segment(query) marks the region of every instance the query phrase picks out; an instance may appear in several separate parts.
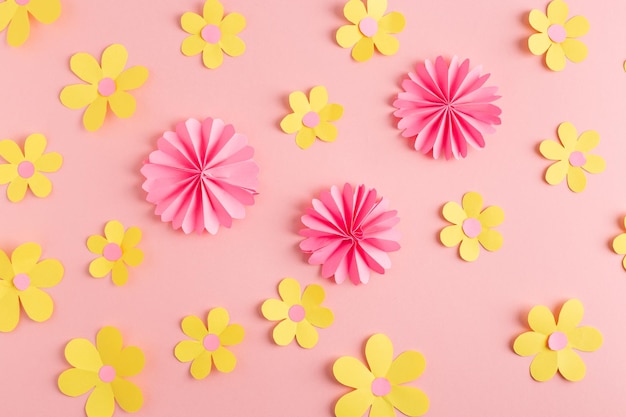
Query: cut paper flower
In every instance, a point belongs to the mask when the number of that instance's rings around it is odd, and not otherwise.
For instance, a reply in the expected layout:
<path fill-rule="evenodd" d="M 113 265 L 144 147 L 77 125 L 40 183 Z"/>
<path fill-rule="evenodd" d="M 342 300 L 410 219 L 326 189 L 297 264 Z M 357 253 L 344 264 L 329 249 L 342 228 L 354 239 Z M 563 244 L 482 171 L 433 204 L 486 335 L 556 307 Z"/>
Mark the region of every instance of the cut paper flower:
<path fill-rule="evenodd" d="M 383 334 L 375 334 L 368 339 L 365 349 L 365 354 L 368 367 L 356 358 L 347 356 L 339 358 L 333 365 L 333 373 L 338 382 L 355 390 L 340 397 L 335 406 L 335 417 L 359 417 L 364 415 L 370 407 L 369 417 L 396 417 L 395 409 L 410 417 L 420 416 L 427 412 L 429 405 L 429 400 L 423 391 L 413 387 L 402 385 L 418 378 L 424 371 L 426 363 L 422 354 L 416 351 L 406 351 L 400 354 L 397 358 L 393 359 L 393 346 L 389 338 Z"/>
<path fill-rule="evenodd" d="M 73 367 L 61 373 L 58 379 L 58 387 L 63 394 L 72 397 L 78 397 L 92 390 L 87 399 L 85 406 L 86 416 L 91 417 L 110 417 L 114 414 L 116 402 L 125 412 L 136 412 L 140 410 L 143 404 L 143 396 L 139 387 L 125 378 L 137 375 L 142 371 L 145 361 L 144 354 L 138 347 L 132 346 L 123 347 L 122 335 L 119 330 L 114 327 L 106 326 L 98 332 L 95 345 L 87 339 L 81 338 L 72 339 L 65 347 L 65 358 Z"/>
<path fill-rule="evenodd" d="M 529 15 L 529 23 L 538 33 L 531 35 L 528 40 L 528 47 L 533 55 L 545 55 L 545 62 L 548 68 L 554 71 L 560 71 L 564 69 L 566 64 L 566 58 L 575 63 L 581 62 L 587 57 L 588 49 L 584 43 L 576 39 L 587 34 L 590 26 L 588 20 L 582 16 L 576 16 L 566 21 L 569 12 L 567 3 L 561 0 L 552 0 L 547 7 L 547 15 L 534 8 Z"/>
<path fill-rule="evenodd" d="M 295 279 L 285 278 L 279 284 L 278 288 L 281 299 L 268 299 L 262 305 L 262 314 L 267 320 L 280 321 L 273 330 L 273 338 L 276 344 L 285 346 L 292 342 L 295 336 L 298 344 L 304 348 L 312 348 L 318 343 L 318 334 L 316 328 L 327 328 L 333 323 L 334 317 L 331 310 L 321 305 L 325 297 L 325 293 L 322 287 L 316 284 L 308 285 L 302 294 L 300 284 Z"/>
<path fill-rule="evenodd" d="M 482 68 L 478 67 L 470 70 L 470 63 L 467 59 L 461 62 L 455 55 L 448 65 L 442 56 L 438 56 L 433 64 L 430 60 L 415 65 L 415 72 L 409 72 L 408 77 L 402 83 L 403 90 L 392 105 L 397 109 L 393 114 L 399 118 L 398 128 L 402 130 L 402 137 L 415 138 L 414 148 L 424 154 L 432 153 L 432 157 L 436 159 L 443 155 L 447 160 L 453 158 L 458 159 L 467 157 L 468 144 L 480 150 L 485 147 L 484 133 L 495 133 L 494 125 L 500 125 L 501 109 L 492 103 L 501 97 L 496 94 L 498 87 L 484 86 L 491 74 L 481 75 Z"/>
<path fill-rule="evenodd" d="M 0 250 L 0 332 L 9 332 L 15 329 L 19 321 L 20 313 L 20 304 L 29 318 L 37 322 L 47 321 L 51 316 L 53 311 L 53 299 L 41 288 L 49 288 L 57 285 L 63 279 L 64 269 L 59 260 L 51 259 L 40 260 L 42 252 L 40 245 L 33 243 L 25 243 L 16 248 L 12 253 L 10 260 L 6 253 Z"/>
<path fill-rule="evenodd" d="M 222 65 L 224 52 L 233 58 L 242 55 L 245 50 L 245 43 L 237 36 L 246 26 L 245 17 L 238 13 L 231 13 L 224 16 L 224 7 L 218 0 L 207 0 L 204 4 L 202 16 L 192 12 L 185 12 L 181 18 L 181 25 L 184 31 L 190 34 L 182 43 L 181 50 L 185 56 L 194 56 L 202 52 L 203 63 L 207 68 L 214 69 Z"/>
<path fill-rule="evenodd" d="M 55 152 L 44 153 L 47 145 L 45 136 L 38 134 L 31 134 L 26 139 L 23 153 L 17 143 L 11 140 L 0 141 L 0 184 L 9 184 L 7 188 L 7 197 L 12 202 L 18 202 L 22 200 L 29 188 L 37 198 L 46 198 L 52 191 L 52 183 L 43 173 L 52 173 L 59 170 L 63 162 L 62 156 Z M 3 159 L 7 163 L 2 163 Z"/>
<path fill-rule="evenodd" d="M 7 37 L 7 41 L 9 45 L 14 47 L 21 46 L 28 38 L 30 34 L 30 16 L 41 23 L 48 24 L 52 23 L 57 20 L 61 12 L 61 5 L 60 0 L 6 0 L 0 4 L 0 31 L 3 31 L 8 25 Z"/>
<path fill-rule="evenodd" d="M 530 366 L 530 373 L 534 380 L 542 382 L 549 380 L 558 372 L 566 379 L 570 381 L 580 381 L 585 376 L 586 367 L 576 350 L 590 352 L 597 350 L 602 345 L 603 339 L 601 333 L 595 328 L 588 326 L 577 327 L 582 320 L 584 311 L 582 303 L 576 299 L 571 299 L 563 304 L 556 323 L 552 312 L 546 306 L 534 306 L 528 314 L 528 322 L 532 331 L 526 332 L 518 336 L 514 343 L 514 352 L 521 356 L 535 356 Z"/>
<path fill-rule="evenodd" d="M 613 239 L 612 246 L 615 253 L 621 255 L 626 255 L 626 233 L 622 233 Z M 626 256 L 623 257 L 622 264 L 624 269 L 626 270 Z M 626 229 L 626 216 L 623 221 L 625 231 Z"/>
<path fill-rule="evenodd" d="M 90 236 L 87 241 L 87 246 L 91 253 L 101 256 L 92 261 L 89 266 L 89 272 L 95 278 L 101 278 L 111 273 L 112 280 L 114 284 L 120 286 L 126 284 L 128 277 L 128 267 L 136 267 L 142 263 L 144 255 L 140 249 L 136 247 L 140 242 L 142 235 L 141 230 L 137 227 L 131 227 L 126 230 L 120 221 L 112 220 L 106 223 L 104 230 L 105 236 L 97 235 Z"/>
<path fill-rule="evenodd" d="M 588 154 L 599 144 L 600 136 L 596 131 L 584 131 L 579 138 L 575 127 L 569 121 L 559 124 L 558 135 L 561 144 L 551 140 L 543 140 L 540 145 L 540 152 L 546 159 L 558 161 L 549 166 L 545 174 L 545 179 L 548 184 L 553 185 L 559 184 L 567 177 L 568 187 L 574 192 L 582 192 L 586 186 L 586 179 L 584 171 L 593 174 L 604 172 L 606 164 L 603 158 L 597 155 Z"/>
<path fill-rule="evenodd" d="M 247 145 L 247 137 L 234 131 L 234 126 L 225 124 L 221 119 L 208 118 L 201 122 L 193 119 L 177 124 L 175 132 L 167 131 L 157 142 L 158 150 L 152 152 L 140 172 L 147 178 L 142 187 L 147 193 L 147 201 L 156 204 L 155 214 L 161 216 L 162 221 L 171 222 L 174 229 L 181 228 L 187 234 L 192 232 L 201 233 L 206 230 L 211 234 L 216 234 L 220 225 L 230 228 L 234 219 L 243 219 L 245 215 L 245 206 L 253 205 L 258 183 L 257 177 L 259 169 L 253 159 L 254 149 Z"/>
<path fill-rule="evenodd" d="M 483 198 L 479 193 L 470 192 L 463 195 L 462 206 L 455 202 L 447 202 L 444 206 L 442 212 L 445 219 L 453 224 L 442 229 L 440 233 L 440 240 L 444 246 L 449 247 L 459 246 L 459 254 L 462 259 L 469 262 L 474 261 L 479 257 L 480 246 L 489 251 L 495 251 L 501 248 L 503 241 L 502 235 L 492 228 L 501 224 L 504 219 L 504 212 L 499 206 L 490 206 L 482 210 Z"/>
<path fill-rule="evenodd" d="M 209 311 L 206 325 L 197 316 L 188 316 L 183 319 L 181 327 L 185 335 L 195 340 L 180 341 L 175 348 L 175 357 L 181 362 L 191 362 L 190 373 L 196 379 L 204 379 L 210 374 L 213 364 L 219 372 L 228 373 L 234 370 L 237 360 L 233 353 L 225 347 L 240 344 L 244 337 L 244 328 L 237 324 L 229 324 L 230 318 L 226 308 L 215 308 Z"/>
<path fill-rule="evenodd" d="M 347 277 L 353 284 L 368 283 L 371 270 L 383 275 L 392 263 L 387 253 L 400 249 L 398 241 L 400 233 L 392 228 L 400 221 L 395 210 L 387 210 L 388 202 L 385 198 L 378 199 L 376 191 L 361 184 L 354 189 L 350 184 L 345 184 L 342 191 L 336 186 L 332 186 L 330 191 L 322 191 L 319 199 L 313 199 L 312 205 L 301 218 L 302 223 L 307 227 L 299 232 L 306 238 L 299 244 L 301 251 L 311 254 L 307 263 L 314 265 L 322 265 L 322 275 L 325 279 L 334 276 L 335 283 L 341 284 Z"/>
<path fill-rule="evenodd" d="M 400 12 L 385 13 L 387 8 L 387 0 L 367 0 L 367 9 L 362 0 L 350 0 L 344 7 L 343 11 L 346 19 L 352 23 L 339 28 L 336 33 L 336 41 L 342 48 L 352 48 L 351 56 L 360 63 L 369 60 L 373 55 L 375 47 L 382 55 L 393 55 L 399 50 L 399 41 L 391 35 L 399 33 L 405 28 L 405 18 Z"/>
<path fill-rule="evenodd" d="M 316 86 L 310 90 L 310 99 L 301 91 L 292 92 L 289 96 L 289 100 L 290 106 L 293 112 L 283 118 L 280 124 L 281 129 L 286 133 L 291 134 L 298 132 L 296 136 L 296 142 L 299 147 L 303 149 L 309 148 L 314 142 L 316 137 L 325 142 L 333 142 L 336 138 L 338 133 L 336 127 L 329 122 L 336 121 L 340 119 L 343 113 L 343 107 L 338 104 L 328 104 L 328 94 L 326 88 L 322 86 Z"/>
<path fill-rule="evenodd" d="M 83 123 L 86 129 L 90 131 L 98 130 L 103 124 L 109 107 L 115 115 L 121 118 L 128 118 L 134 114 L 136 107 L 136 99 L 126 91 L 140 88 L 145 82 L 148 76 L 148 69 L 142 66 L 134 66 L 124 70 L 128 56 L 126 48 L 119 44 L 113 44 L 105 49 L 102 55 L 101 66 L 94 57 L 86 53 L 77 53 L 71 57 L 70 64 L 73 73 L 88 84 L 77 84 L 64 87 L 60 94 L 60 100 L 66 107 L 76 110 L 87 106 L 83 116 Z"/>

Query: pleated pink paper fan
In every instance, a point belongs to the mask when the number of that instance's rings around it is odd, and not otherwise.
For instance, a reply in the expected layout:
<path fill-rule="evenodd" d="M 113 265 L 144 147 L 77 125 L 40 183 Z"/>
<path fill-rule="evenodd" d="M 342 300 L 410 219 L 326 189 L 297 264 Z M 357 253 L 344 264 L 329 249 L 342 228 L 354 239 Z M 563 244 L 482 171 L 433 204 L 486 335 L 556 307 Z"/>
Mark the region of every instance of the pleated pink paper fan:
<path fill-rule="evenodd" d="M 483 134 L 496 132 L 494 125 L 500 125 L 501 108 L 491 103 L 501 97 L 495 94 L 499 88 L 483 86 L 491 74 L 481 75 L 482 67 L 477 67 L 470 71 L 470 63 L 467 59 L 460 63 L 456 55 L 448 65 L 442 56 L 438 56 L 434 63 L 428 60 L 421 64 L 417 64 L 414 72 L 409 72 L 408 77 L 402 83 L 403 90 L 393 104 L 397 109 L 393 114 L 399 118 L 398 126 L 404 137 L 415 137 L 415 149 L 425 154 L 432 152 L 433 158 L 437 159 L 442 155 L 447 159 L 453 158 L 458 159 L 467 157 L 468 144 L 475 148 L 482 148 L 486 145 Z"/>
<path fill-rule="evenodd" d="M 232 224 L 232 219 L 242 219 L 245 215 L 245 207 L 254 204 L 254 197 L 258 183 L 257 177 L 259 169 L 253 159 L 254 149 L 248 145 L 246 136 L 236 133 L 232 125 L 228 125 L 219 119 L 208 118 L 201 122 L 193 119 L 177 124 L 175 132 L 167 131 L 157 142 L 158 149 L 152 152 L 141 170 L 146 179 L 142 186 L 147 193 L 147 200 L 156 204 L 155 214 L 160 215 L 163 222 L 171 222 L 174 229 L 181 228 L 186 233 L 207 231 L 212 234 L 216 234 L 220 225 L 230 228 Z"/>
<path fill-rule="evenodd" d="M 334 277 L 335 283 L 342 283 L 347 277 L 355 285 L 369 282 L 371 269 L 382 275 L 391 265 L 391 261 L 387 253 L 398 250 L 400 246 L 398 242 L 399 232 L 392 228 L 400 221 L 395 210 L 387 210 L 388 202 L 385 198 L 378 199 L 376 190 L 360 185 L 354 189 L 350 184 L 345 184 L 342 191 L 335 185 L 328 191 L 322 192 L 319 199 L 312 199 L 312 205 L 300 219 L 307 228 L 300 231 L 301 235 L 307 238 L 300 243 L 301 251 L 312 254 L 308 259 L 309 264 L 322 265 L 322 274 L 324 278 Z"/>

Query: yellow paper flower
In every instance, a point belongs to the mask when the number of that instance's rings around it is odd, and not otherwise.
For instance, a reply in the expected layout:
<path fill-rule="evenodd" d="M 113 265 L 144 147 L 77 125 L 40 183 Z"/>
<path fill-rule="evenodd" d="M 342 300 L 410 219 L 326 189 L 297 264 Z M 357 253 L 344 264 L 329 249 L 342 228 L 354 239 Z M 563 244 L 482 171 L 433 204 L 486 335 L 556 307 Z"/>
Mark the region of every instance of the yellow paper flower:
<path fill-rule="evenodd" d="M 598 145 L 600 140 L 599 134 L 595 131 L 584 131 L 579 138 L 576 129 L 570 122 L 564 122 L 558 126 L 558 136 L 561 144 L 551 140 L 543 140 L 540 145 L 540 152 L 547 159 L 557 161 L 548 168 L 545 174 L 545 179 L 549 184 L 554 185 L 561 183 L 567 177 L 568 187 L 575 192 L 582 192 L 586 186 L 586 178 L 583 170 L 593 174 L 605 171 L 605 162 L 602 157 L 588 153 Z"/>
<path fill-rule="evenodd" d="M 368 366 L 364 366 L 357 358 L 346 356 L 340 358 L 333 364 L 333 373 L 338 382 L 355 390 L 343 395 L 337 402 L 335 406 L 335 416 L 340 417 L 360 417 L 371 407 L 369 417 L 396 417 L 395 409 L 410 417 L 420 416 L 427 412 L 430 403 L 424 392 L 416 388 L 401 385 L 416 379 L 423 373 L 426 363 L 422 354 L 416 351 L 406 351 L 400 354 L 397 358 L 393 359 L 393 346 L 389 338 L 383 334 L 375 334 L 369 338 L 366 344 L 365 353 Z"/>
<path fill-rule="evenodd" d="M 290 106 L 293 112 L 284 117 L 280 123 L 281 129 L 286 133 L 291 134 L 298 132 L 296 136 L 296 143 L 301 149 L 306 149 L 314 143 L 316 137 L 325 142 L 332 142 L 336 139 L 338 132 L 336 127 L 329 122 L 335 121 L 340 119 L 343 113 L 343 107 L 338 104 L 328 104 L 328 93 L 325 87 L 321 86 L 316 86 L 310 90 L 310 99 L 301 91 L 292 92 L 289 96 L 289 100 Z"/>
<path fill-rule="evenodd" d="M 320 306 L 325 297 L 324 289 L 315 283 L 307 286 L 301 296 L 300 284 L 294 278 L 285 278 L 279 284 L 278 288 L 281 299 L 268 299 L 262 305 L 262 314 L 267 320 L 280 321 L 273 330 L 273 339 L 278 345 L 285 346 L 292 342 L 295 336 L 298 344 L 304 348 L 312 348 L 318 343 L 318 334 L 316 328 L 327 328 L 334 322 L 333 312 L 327 308 Z"/>
<path fill-rule="evenodd" d="M 399 50 L 399 41 L 389 34 L 399 34 L 405 27 L 405 18 L 400 12 L 393 12 L 384 15 L 387 8 L 387 0 L 367 0 L 367 10 L 362 0 L 350 0 L 344 7 L 344 17 L 353 24 L 340 27 L 336 33 L 336 39 L 339 45 L 344 48 L 352 48 L 352 57 L 359 62 L 368 61 L 373 55 L 375 47 L 382 55 L 393 55 Z"/>
<path fill-rule="evenodd" d="M 552 0 L 547 7 L 547 15 L 536 9 L 532 10 L 529 15 L 529 24 L 539 33 L 531 35 L 528 40 L 528 47 L 533 55 L 541 55 L 546 53 L 545 61 L 548 68 L 554 71 L 560 71 L 564 69 L 566 64 L 566 58 L 575 63 L 583 61 L 589 52 L 585 44 L 575 38 L 583 36 L 589 31 L 589 23 L 584 16 L 575 16 L 568 20 L 568 4 L 561 0 Z"/>
<path fill-rule="evenodd" d="M 474 261 L 478 258 L 481 244 L 487 251 L 496 251 L 503 245 L 503 238 L 500 233 L 492 228 L 502 223 L 504 219 L 504 212 L 499 206 L 490 206 L 482 210 L 483 198 L 479 193 L 471 192 L 464 194 L 462 206 L 455 202 L 448 202 L 443 206 L 443 217 L 454 225 L 443 228 L 440 233 L 440 240 L 447 247 L 453 247 L 460 243 L 459 254 L 466 261 Z"/>
<path fill-rule="evenodd" d="M 67 86 L 60 92 L 60 100 L 67 107 L 71 109 L 80 109 L 87 106 L 83 116 L 83 124 L 87 130 L 94 131 L 100 128 L 104 121 L 108 106 L 119 118 L 128 118 L 134 114 L 136 107 L 136 99 L 126 91 L 141 87 L 145 82 L 148 76 L 148 69 L 142 66 L 134 66 L 124 70 L 128 56 L 126 48 L 119 44 L 113 44 L 105 49 L 102 55 L 101 66 L 94 57 L 86 53 L 77 53 L 71 57 L 70 64 L 73 73 L 89 84 L 78 84 Z"/>
<path fill-rule="evenodd" d="M 585 364 L 577 353 L 573 349 L 589 352 L 597 350 L 601 346 L 603 341 L 601 333 L 595 328 L 588 326 L 577 327 L 582 319 L 584 311 L 582 303 L 576 299 L 570 299 L 562 305 L 557 324 L 551 311 L 546 306 L 534 306 L 528 314 L 528 322 L 532 331 L 526 332 L 518 336 L 514 343 L 514 351 L 521 356 L 531 356 L 536 355 L 530 365 L 531 376 L 536 380 L 542 382 L 551 379 L 558 372 L 569 381 L 579 381 L 585 376 L 586 370 Z"/>
<path fill-rule="evenodd" d="M 626 233 L 622 233 L 613 239 L 612 246 L 615 253 L 621 255 L 626 255 Z M 626 256 L 623 257 L 622 264 L 626 271 Z M 623 221 L 624 227 L 626 230 L 626 216 Z"/>
<path fill-rule="evenodd" d="M 39 260 L 42 253 L 41 247 L 34 243 L 26 243 L 19 246 L 12 252 L 10 261 L 6 253 L 0 250 L 0 332 L 8 332 L 13 331 L 19 322 L 20 310 L 20 302 L 27 316 L 38 323 L 48 320 L 51 316 L 53 311 L 53 301 L 49 295 L 40 289 L 53 287 L 61 281 L 64 273 L 64 268 L 58 260 L 52 259 Z"/>
<path fill-rule="evenodd" d="M 20 202 L 24 197 L 29 187 L 34 195 L 41 198 L 47 197 L 52 192 L 52 182 L 41 172 L 51 173 L 59 170 L 63 161 L 62 156 L 55 152 L 44 153 L 47 145 L 46 138 L 40 134 L 31 134 L 25 141 L 23 154 L 18 144 L 11 140 L 0 141 L 0 157 L 8 163 L 0 165 L 0 184 L 10 184 L 7 188 L 7 197 L 11 202 Z"/>
<path fill-rule="evenodd" d="M 104 231 L 105 236 L 97 235 L 93 235 L 88 238 L 87 245 L 88 249 L 93 253 L 102 256 L 92 261 L 89 266 L 89 272 L 95 278 L 101 278 L 111 272 L 113 283 L 118 286 L 126 284 L 128 277 L 128 266 L 134 267 L 139 265 L 143 260 L 143 253 L 140 249 L 136 247 L 140 242 L 142 235 L 141 230 L 137 227 L 131 227 L 125 231 L 124 226 L 118 221 L 112 220 L 106 223 Z"/>
<path fill-rule="evenodd" d="M 2 31 L 8 26 L 7 40 L 9 45 L 16 47 L 21 45 L 28 39 L 30 32 L 30 15 L 38 21 L 45 24 L 49 24 L 57 20 L 61 12 L 61 4 L 59 0 L 6 0 L 0 4 L 0 31 Z"/>
<path fill-rule="evenodd" d="M 207 0 L 204 4 L 202 16 L 192 12 L 185 12 L 181 18 L 181 25 L 184 31 L 190 34 L 182 43 L 181 50 L 185 56 L 194 56 L 202 52 L 203 63 L 207 68 L 214 69 L 219 67 L 223 62 L 223 52 L 233 57 L 242 55 L 245 51 L 245 44 L 237 35 L 246 27 L 245 17 L 238 13 L 231 13 L 224 16 L 224 7 L 218 0 Z"/>
<path fill-rule="evenodd" d="M 227 310 L 223 308 L 215 308 L 209 311 L 206 327 L 201 319 L 195 316 L 188 316 L 183 319 L 181 327 L 184 333 L 195 340 L 185 340 L 178 343 L 175 348 L 175 356 L 181 362 L 191 362 L 190 373 L 196 379 L 203 379 L 209 376 L 213 363 L 218 371 L 225 373 L 233 371 L 237 361 L 233 353 L 225 347 L 240 344 L 244 337 L 244 328 L 238 324 L 229 324 L 230 319 Z"/>
<path fill-rule="evenodd" d="M 58 379 L 58 387 L 63 394 L 73 397 L 80 396 L 93 389 L 86 402 L 85 410 L 88 417 L 111 417 L 115 410 L 115 401 L 125 412 L 135 412 L 141 409 L 143 402 L 143 396 L 140 388 L 125 378 L 139 374 L 143 368 L 145 360 L 143 352 L 137 347 L 133 346 L 123 347 L 122 335 L 118 329 L 109 326 L 101 329 L 97 334 L 95 347 L 89 340 L 82 338 L 73 339 L 65 346 L 65 358 L 73 367 L 61 373 Z"/>

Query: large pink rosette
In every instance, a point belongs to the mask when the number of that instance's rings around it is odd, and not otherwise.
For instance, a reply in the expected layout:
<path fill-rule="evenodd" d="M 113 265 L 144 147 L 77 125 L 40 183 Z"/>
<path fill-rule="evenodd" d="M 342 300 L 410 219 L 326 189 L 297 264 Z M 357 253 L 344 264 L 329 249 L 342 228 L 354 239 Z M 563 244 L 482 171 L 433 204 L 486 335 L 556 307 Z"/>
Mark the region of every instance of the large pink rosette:
<path fill-rule="evenodd" d="M 334 277 L 336 283 L 342 283 L 348 277 L 353 284 L 368 283 L 370 276 L 370 269 L 383 275 L 392 263 L 387 253 L 399 249 L 399 233 L 392 228 L 400 221 L 395 210 L 387 211 L 388 202 L 385 198 L 378 199 L 376 190 L 360 185 L 354 189 L 350 184 L 345 184 L 342 191 L 335 185 L 328 191 L 322 192 L 319 199 L 312 199 L 312 206 L 301 219 L 306 228 L 299 233 L 307 238 L 300 243 L 300 248 L 307 253 L 311 253 L 308 262 L 315 265 L 322 265 L 322 275 L 326 278 Z"/>
<path fill-rule="evenodd" d="M 171 222 L 174 229 L 181 228 L 186 233 L 207 231 L 212 234 L 216 234 L 220 225 L 230 228 L 232 224 L 232 219 L 242 219 L 245 215 L 245 206 L 254 204 L 254 197 L 258 183 L 257 177 L 259 169 L 253 159 L 254 149 L 247 145 L 247 138 L 219 119 L 208 118 L 201 122 L 192 118 L 176 125 L 176 132 L 166 131 L 157 143 L 158 150 L 153 151 L 140 171 L 146 178 L 142 188 L 148 192 L 147 200 L 156 204 L 155 214 L 160 215 L 163 222 Z"/>
<path fill-rule="evenodd" d="M 458 159 L 467 157 L 468 144 L 476 148 L 482 148 L 486 145 L 483 134 L 496 132 L 494 126 L 501 123 L 499 116 L 501 112 L 500 108 L 490 103 L 500 98 L 496 94 L 498 87 L 483 87 L 490 74 L 481 75 L 481 67 L 470 70 L 469 59 L 459 63 L 459 59 L 455 56 L 448 65 L 442 56 L 438 56 L 434 63 L 428 60 L 421 64 L 417 64 L 414 72 L 410 72 L 402 84 L 403 90 L 393 104 L 397 109 L 394 113 L 399 119 L 398 126 L 404 137 L 415 137 L 415 149 L 425 154 L 432 152 L 433 158 L 437 159 L 442 155 L 447 159 L 453 158 Z"/>

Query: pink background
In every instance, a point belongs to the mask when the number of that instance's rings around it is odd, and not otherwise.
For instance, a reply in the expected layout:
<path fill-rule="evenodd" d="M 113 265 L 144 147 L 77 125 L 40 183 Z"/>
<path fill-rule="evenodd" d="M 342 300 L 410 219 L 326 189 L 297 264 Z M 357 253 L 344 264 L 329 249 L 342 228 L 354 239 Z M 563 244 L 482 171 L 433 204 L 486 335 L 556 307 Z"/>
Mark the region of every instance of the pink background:
<path fill-rule="evenodd" d="M 390 1 L 389 9 L 403 12 L 407 21 L 398 55 L 357 63 L 334 40 L 335 30 L 346 22 L 342 14 L 343 0 L 225 0 L 226 11 L 243 13 L 249 25 L 241 35 L 248 47 L 243 57 L 229 58 L 216 71 L 203 68 L 200 57 L 184 57 L 179 50 L 185 35 L 178 23 L 184 11 L 201 12 L 202 1 L 65 0 L 60 20 L 49 26 L 34 23 L 29 41 L 21 48 L 9 48 L 3 31 L 0 46 L 0 137 L 23 141 L 29 133 L 42 132 L 49 140 L 48 150 L 62 153 L 65 165 L 52 178 L 54 193 L 43 201 L 30 195 L 17 205 L 0 196 L 0 249 L 8 251 L 29 240 L 43 245 L 44 257 L 61 259 L 66 271 L 63 282 L 49 291 L 56 303 L 51 320 L 39 325 L 24 316 L 15 332 L 0 335 L 0 414 L 10 416 L 82 417 L 86 397 L 66 398 L 56 387 L 57 376 L 69 366 L 62 355 L 65 344 L 75 336 L 92 339 L 105 324 L 120 327 L 126 344 L 141 346 L 148 359 L 143 373 L 132 379 L 144 390 L 145 404 L 139 415 L 156 417 L 216 415 L 331 416 L 335 401 L 348 390 L 332 378 L 332 362 L 343 354 L 362 358 L 364 341 L 375 332 L 389 335 L 398 352 L 414 348 L 426 355 L 427 371 L 411 385 L 423 389 L 432 401 L 428 416 L 564 416 L 615 415 L 626 408 L 622 377 L 626 372 L 626 274 L 609 245 L 626 214 L 626 152 L 624 55 L 626 2 L 569 0 L 571 15 L 582 14 L 591 22 L 591 32 L 582 39 L 591 51 L 583 64 L 568 64 L 563 73 L 552 73 L 524 45 L 532 30 L 526 23 L 530 8 L 546 9 L 547 0 Z M 248 136 L 261 169 L 259 195 L 245 218 L 214 235 L 186 235 L 161 222 L 145 199 L 139 168 L 161 133 L 187 118 L 220 117 Z M 415 152 L 395 127 L 391 104 L 402 79 L 415 63 L 438 56 L 469 58 L 492 74 L 489 84 L 500 86 L 502 123 L 482 151 L 471 150 L 466 161 L 436 161 Z M 298 248 L 299 216 L 321 190 L 346 182 L 374 187 L 399 211 L 402 250 L 392 254 L 393 269 L 362 286 L 336 285 L 321 278 L 319 268 L 308 264 Z M 566 299 L 578 297 L 587 309 L 583 322 L 603 332 L 606 342 L 596 353 L 581 353 L 588 373 L 582 382 L 570 383 L 558 376 L 546 383 L 533 382 L 528 372 L 531 359 L 517 356 L 510 348 L 515 337 L 527 329 L 526 314 L 533 305 L 544 304 L 556 311 Z M 76 52 L 99 54 L 111 43 L 123 43 L 129 51 L 129 65 L 144 65 L 150 69 L 150 78 L 135 94 L 139 108 L 130 120 L 107 118 L 103 129 L 91 134 L 81 126 L 82 112 L 66 109 L 57 98 L 62 87 L 79 81 L 69 70 L 69 57 Z M 260 303 L 274 296 L 281 277 L 323 285 L 336 318 L 333 326 L 320 332 L 320 342 L 313 350 L 277 346 L 270 340 L 273 324 L 260 316 Z M 196 381 L 173 355 L 173 347 L 184 338 L 179 321 L 188 314 L 204 316 L 210 308 L 224 306 L 246 330 L 245 342 L 233 348 L 239 362 L 234 372 Z M 466 191 L 480 191 L 487 205 L 501 205 L 507 218 L 499 228 L 505 244 L 497 253 L 482 252 L 477 262 L 468 264 L 438 242 L 438 231 L 447 224 L 439 214 L 445 201 L 459 201 Z M 581 195 L 570 192 L 565 184 L 549 187 L 542 178 L 548 163 L 537 152 L 541 139 L 556 139 L 557 125 L 570 120 L 580 131 L 596 129 L 602 138 L 596 152 L 607 160 L 606 172 L 588 176 L 588 187 Z M 86 249 L 86 239 L 112 218 L 143 229 L 145 260 L 123 288 L 89 276 L 87 266 L 95 256 Z M 316 85 L 327 86 L 331 101 L 345 106 L 336 143 L 318 142 L 304 152 L 277 125 L 289 111 L 287 97 L 292 90 L 307 90 Z"/>

